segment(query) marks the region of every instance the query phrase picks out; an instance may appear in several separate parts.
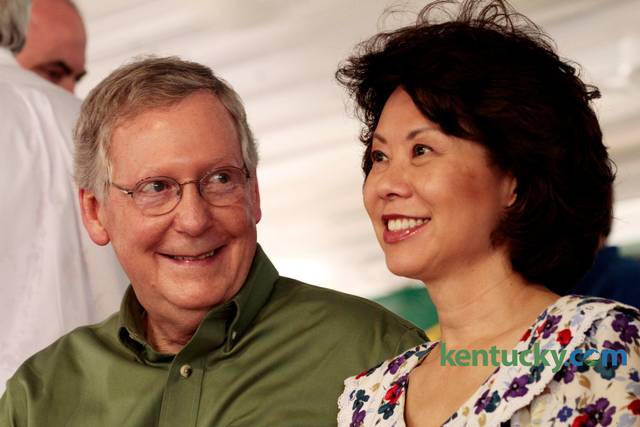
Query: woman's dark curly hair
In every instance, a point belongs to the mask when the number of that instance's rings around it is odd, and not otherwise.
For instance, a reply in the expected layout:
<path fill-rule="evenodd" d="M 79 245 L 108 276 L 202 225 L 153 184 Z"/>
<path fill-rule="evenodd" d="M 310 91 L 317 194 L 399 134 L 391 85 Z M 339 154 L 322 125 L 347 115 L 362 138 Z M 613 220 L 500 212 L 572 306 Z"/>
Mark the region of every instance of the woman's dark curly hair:
<path fill-rule="evenodd" d="M 446 1 L 434 2 L 421 11 L 416 24 L 390 32 L 381 33 L 360 44 L 356 54 L 343 63 L 335 76 L 356 100 L 358 115 L 365 125 L 360 138 L 366 147 L 362 165 L 366 177 L 372 166 L 370 155 L 372 138 L 385 103 L 395 89 L 403 87 L 425 117 L 438 124 L 446 134 L 475 141 L 486 148 L 494 165 L 517 178 L 517 200 L 507 211 L 491 237 L 495 245 L 507 244 L 513 269 L 530 282 L 543 284 L 556 293 L 564 293 L 576 283 L 591 266 L 601 237 L 607 235 L 611 226 L 613 169 L 602 139 L 602 131 L 589 101 L 600 96 L 598 89 L 583 83 L 574 67 L 556 54 L 552 42 L 535 24 L 513 10 L 505 0 L 481 1 L 466 0 L 460 4 L 458 14 L 444 22 L 432 22 L 430 16 L 446 11 Z"/>

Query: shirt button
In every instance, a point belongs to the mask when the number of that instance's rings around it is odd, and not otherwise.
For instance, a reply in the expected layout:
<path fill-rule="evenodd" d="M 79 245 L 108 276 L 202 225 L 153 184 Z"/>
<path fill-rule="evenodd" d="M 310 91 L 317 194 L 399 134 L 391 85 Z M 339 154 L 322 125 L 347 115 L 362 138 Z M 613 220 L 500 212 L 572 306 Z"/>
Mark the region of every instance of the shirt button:
<path fill-rule="evenodd" d="M 235 340 L 237 335 L 237 332 L 236 331 L 232 331 L 231 338 L 233 340 Z"/>
<path fill-rule="evenodd" d="M 188 364 L 185 364 L 181 366 L 179 371 L 181 376 L 185 378 L 189 378 L 193 371 L 192 367 Z"/>

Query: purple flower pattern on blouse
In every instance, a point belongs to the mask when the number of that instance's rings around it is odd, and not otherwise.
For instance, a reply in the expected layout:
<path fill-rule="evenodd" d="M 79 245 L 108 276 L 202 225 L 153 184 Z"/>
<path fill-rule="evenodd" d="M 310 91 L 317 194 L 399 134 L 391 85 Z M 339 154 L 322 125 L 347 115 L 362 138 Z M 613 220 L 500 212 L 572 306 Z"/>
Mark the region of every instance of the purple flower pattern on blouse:
<path fill-rule="evenodd" d="M 504 398 L 512 398 L 524 396 L 527 392 L 528 388 L 526 387 L 529 382 L 529 375 L 524 375 L 514 378 L 506 392 L 503 395 Z"/>
<path fill-rule="evenodd" d="M 564 422 L 572 416 L 573 410 L 567 406 L 563 406 L 561 410 L 558 412 L 557 416 L 560 421 Z"/>
<path fill-rule="evenodd" d="M 493 412 L 499 404 L 501 399 L 497 391 L 494 391 L 491 395 L 489 394 L 491 390 L 487 389 L 475 403 L 475 414 L 478 414 L 483 411 L 489 412 Z"/>
<path fill-rule="evenodd" d="M 549 338 L 550 335 L 557 330 L 560 321 L 562 316 L 549 315 L 546 320 L 542 329 L 542 338 L 545 339 Z"/>
<path fill-rule="evenodd" d="M 369 400 L 370 396 L 366 394 L 364 390 L 360 389 L 360 390 L 355 391 L 355 393 L 352 392 L 353 407 L 353 412 L 352 421 L 348 427 L 359 427 L 361 426 L 366 415 L 366 411 L 362 409 L 365 403 Z"/>
<path fill-rule="evenodd" d="M 548 425 L 551 420 L 574 427 L 589 426 L 623 426 L 640 425 L 640 373 L 640 363 L 634 355 L 639 354 L 638 331 L 640 324 L 640 312 L 601 299 L 567 296 L 548 307 L 529 329 L 534 332 L 525 335 L 518 345 L 522 349 L 530 348 L 533 342 L 544 348 L 566 348 L 557 339 L 557 330 L 570 330 L 572 338 L 569 351 L 576 346 L 585 351 L 591 349 L 599 351 L 603 349 L 624 350 L 631 361 L 629 366 L 605 364 L 588 365 L 579 357 L 574 358 L 580 366 L 568 363 L 554 374 L 551 366 L 544 365 L 504 367 L 497 368 L 472 397 L 446 420 L 442 427 L 456 427 L 468 424 L 491 426 L 510 419 L 533 424 L 534 418 L 537 424 Z M 409 372 L 420 364 L 437 343 L 428 343 L 409 350 L 383 364 L 371 374 L 362 376 L 352 385 L 348 384 L 340 400 L 339 427 L 404 427 L 403 411 L 397 408 L 404 408 Z M 527 412 L 534 402 L 539 402 L 537 410 L 517 419 L 518 414 Z M 547 394 L 555 395 L 552 399 L 536 400 Z M 571 323 L 577 317 L 586 320 Z"/>
<path fill-rule="evenodd" d="M 634 340 L 638 340 L 638 327 L 635 325 L 630 323 L 632 319 L 631 317 L 621 313 L 622 314 L 616 314 L 615 319 L 612 324 L 613 329 L 617 332 L 619 332 L 620 339 L 626 343 L 630 343 Z"/>
<path fill-rule="evenodd" d="M 389 363 L 387 371 L 388 372 L 392 374 L 395 374 L 402 365 L 404 363 L 405 363 L 406 359 L 404 355 L 403 355 L 396 358 Z"/>
<path fill-rule="evenodd" d="M 573 381 L 577 370 L 576 365 L 570 364 L 562 367 L 554 376 L 554 380 L 560 382 L 561 380 L 564 384 L 568 384 Z"/>
<path fill-rule="evenodd" d="M 350 427 L 360 427 L 362 424 L 364 420 L 366 415 L 366 411 L 362 410 L 355 410 L 353 414 L 352 421 L 349 426 Z"/>
<path fill-rule="evenodd" d="M 607 398 L 600 398 L 593 404 L 591 404 L 584 408 L 584 414 L 589 417 L 583 425 L 590 427 L 594 427 L 598 425 L 607 426 L 611 424 L 612 416 L 616 410 L 616 406 L 609 406 L 610 404 Z"/>

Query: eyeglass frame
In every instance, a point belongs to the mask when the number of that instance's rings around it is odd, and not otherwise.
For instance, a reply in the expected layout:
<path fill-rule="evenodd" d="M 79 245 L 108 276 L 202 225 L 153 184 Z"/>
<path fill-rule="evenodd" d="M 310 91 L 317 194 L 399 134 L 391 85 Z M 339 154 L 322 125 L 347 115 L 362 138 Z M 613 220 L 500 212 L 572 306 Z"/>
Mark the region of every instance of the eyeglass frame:
<path fill-rule="evenodd" d="M 182 199 L 183 191 L 183 186 L 190 184 L 197 184 L 198 193 L 203 200 L 212 206 L 223 207 L 229 205 L 216 205 L 210 202 L 202 193 L 201 187 L 203 180 L 216 172 L 220 170 L 231 169 L 242 171 L 246 180 L 242 185 L 244 186 L 252 176 L 245 163 L 242 167 L 231 166 L 233 165 L 217 167 L 204 173 L 199 179 L 191 180 L 180 183 L 175 178 L 164 176 L 153 176 L 144 178 L 137 181 L 131 189 L 119 185 L 111 181 L 108 184 L 114 187 L 122 193 L 131 197 L 131 199 L 141 212 L 146 216 L 161 216 L 172 212 L 178 205 Z M 163 179 L 172 181 L 178 185 L 177 197 L 177 201 L 172 208 L 165 212 L 157 214 L 145 214 L 143 209 L 135 202 L 134 196 L 136 187 L 142 182 L 155 179 Z"/>

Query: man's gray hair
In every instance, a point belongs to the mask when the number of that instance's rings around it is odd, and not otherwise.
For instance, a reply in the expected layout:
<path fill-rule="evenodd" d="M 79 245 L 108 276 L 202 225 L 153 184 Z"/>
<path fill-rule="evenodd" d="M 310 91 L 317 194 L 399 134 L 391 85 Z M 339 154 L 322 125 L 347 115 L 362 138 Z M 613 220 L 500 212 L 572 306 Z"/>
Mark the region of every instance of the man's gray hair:
<path fill-rule="evenodd" d="M 15 53 L 19 52 L 25 44 L 26 39 L 26 35 L 29 19 L 31 0 L 0 0 L 0 47 L 6 48 Z"/>
<path fill-rule="evenodd" d="M 176 57 L 150 57 L 121 66 L 113 72 L 93 89 L 82 104 L 80 115 L 74 131 L 75 156 L 74 161 L 74 176 L 78 187 L 91 190 L 100 200 L 104 195 L 105 189 L 109 185 L 111 176 L 111 166 L 109 158 L 109 147 L 114 129 L 125 120 L 129 119 L 145 111 L 178 103 L 196 92 L 209 91 L 225 106 L 234 121 L 245 165 L 251 171 L 256 168 L 258 160 L 256 144 L 247 121 L 245 109 L 239 96 L 225 81 L 215 76 L 211 69 L 201 64 L 182 60 Z"/>

